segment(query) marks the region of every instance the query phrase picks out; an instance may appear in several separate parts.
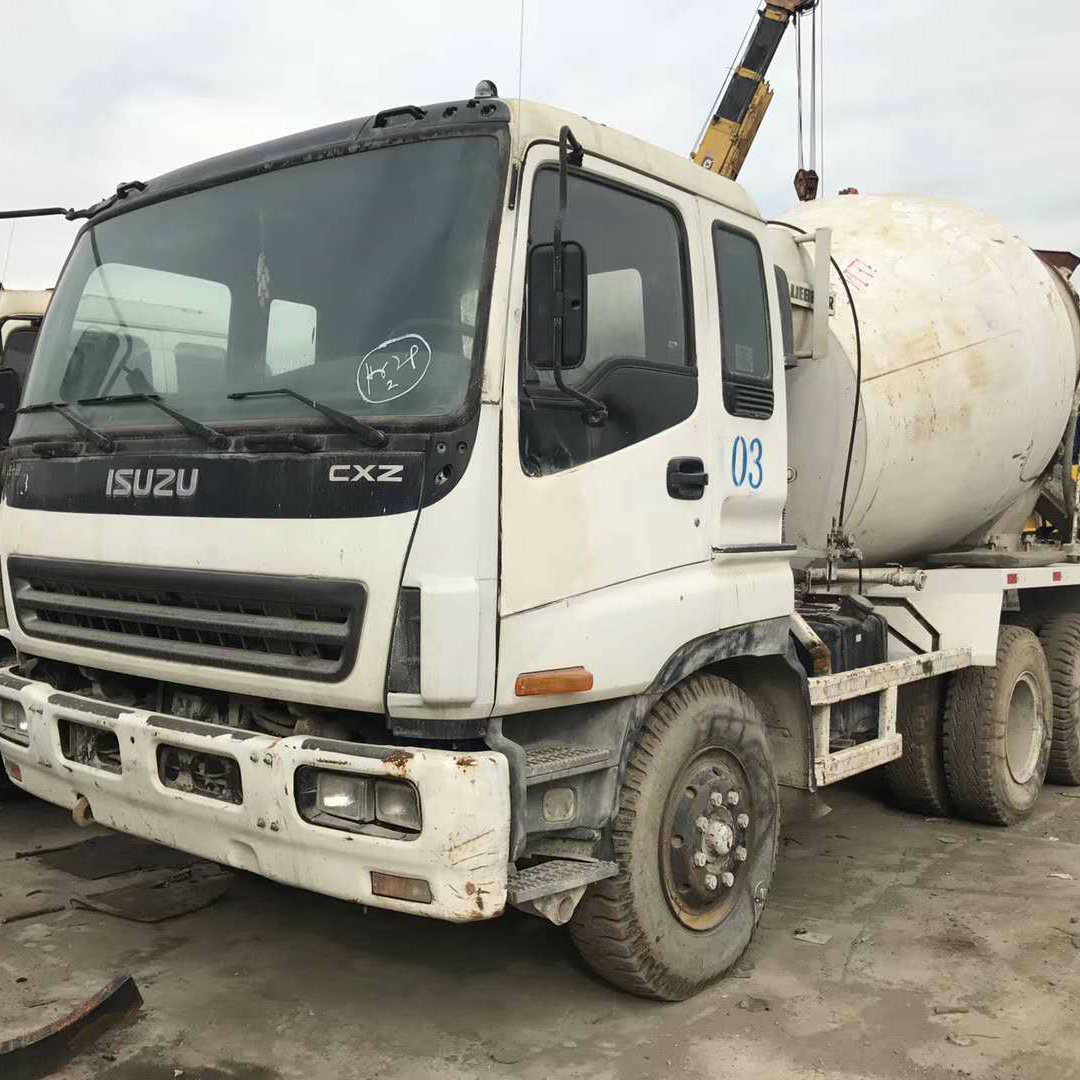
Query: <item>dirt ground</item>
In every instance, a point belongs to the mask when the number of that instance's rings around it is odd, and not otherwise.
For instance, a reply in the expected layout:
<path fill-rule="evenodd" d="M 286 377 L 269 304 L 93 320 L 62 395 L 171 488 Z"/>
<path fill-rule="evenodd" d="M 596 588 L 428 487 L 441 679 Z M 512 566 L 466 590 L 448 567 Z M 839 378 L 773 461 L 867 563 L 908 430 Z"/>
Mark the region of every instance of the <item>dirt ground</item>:
<path fill-rule="evenodd" d="M 103 1036 L 59 1074 L 77 1080 L 350 1080 L 364 1078 L 703 1078 L 851 1080 L 954 1077 L 1066 1080 L 1080 1073 L 1080 789 L 1047 788 L 1033 818 L 1011 831 L 911 816 L 888 807 L 870 778 L 827 791 L 833 813 L 817 820 L 788 818 L 776 881 L 758 935 L 736 973 L 689 1003 L 659 1006 L 614 992 L 583 969 L 562 930 L 522 914 L 462 927 L 370 911 L 245 876 L 213 907 L 152 926 L 74 908 L 0 925 L 0 1040 L 55 1019 L 118 974 L 133 973 L 146 1002 L 137 1021 Z M 14 853 L 84 839 L 61 809 L 31 801 L 0 805 L 0 908 L 73 891 L 72 878 Z M 801 929 L 828 939 L 823 945 L 797 939 Z"/>

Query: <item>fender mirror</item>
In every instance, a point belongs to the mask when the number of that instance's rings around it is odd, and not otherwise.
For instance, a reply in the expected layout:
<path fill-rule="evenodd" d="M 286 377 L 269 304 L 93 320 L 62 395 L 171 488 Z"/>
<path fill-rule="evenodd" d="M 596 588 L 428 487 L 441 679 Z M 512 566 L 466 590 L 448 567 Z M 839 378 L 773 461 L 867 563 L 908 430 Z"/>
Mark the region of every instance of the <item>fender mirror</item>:
<path fill-rule="evenodd" d="M 551 370 L 555 365 L 555 313 L 560 300 L 555 288 L 555 244 L 540 244 L 530 249 L 528 268 L 529 294 L 528 324 L 529 328 L 529 363 L 538 370 Z M 562 268 L 563 286 L 561 300 L 561 348 L 560 367 L 564 370 L 577 368 L 584 362 L 586 341 L 587 283 L 585 251 L 580 243 L 565 240 L 562 245 Z"/>
<path fill-rule="evenodd" d="M 21 398 L 22 389 L 20 376 L 15 369 L 8 367 L 0 367 L 0 447 L 6 447 L 10 440 Z"/>

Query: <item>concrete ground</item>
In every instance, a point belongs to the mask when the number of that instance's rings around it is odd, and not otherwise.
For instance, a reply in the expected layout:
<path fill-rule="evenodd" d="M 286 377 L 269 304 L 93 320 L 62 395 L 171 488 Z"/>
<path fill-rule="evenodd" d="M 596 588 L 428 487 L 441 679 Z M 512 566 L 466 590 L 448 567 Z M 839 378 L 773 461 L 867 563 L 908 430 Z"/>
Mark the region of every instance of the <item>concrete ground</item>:
<path fill-rule="evenodd" d="M 515 912 L 493 923 L 453 926 L 358 908 L 244 875 L 214 907 L 157 925 L 132 923 L 80 909 L 0 924 L 0 1040 L 52 1020 L 120 973 L 133 973 L 146 1001 L 139 1020 L 98 1040 L 61 1074 L 74 1080 L 246 1080 L 401 1077 L 648 1078 L 919 1078 L 958 1077 L 1064 1080 L 1080 1076 L 1080 789 L 1047 788 L 1034 815 L 1020 828 L 1004 830 L 906 815 L 889 807 L 870 779 L 829 790 L 830 816 L 786 823 L 778 873 L 759 933 L 736 974 L 694 1000 L 672 1006 L 643 1002 L 611 990 L 581 967 L 563 931 Z M 81 839 L 63 811 L 32 800 L 0 806 L 0 905 L 70 889 L 70 879 L 14 852 Z M 829 937 L 824 945 L 799 941 L 799 929 Z"/>

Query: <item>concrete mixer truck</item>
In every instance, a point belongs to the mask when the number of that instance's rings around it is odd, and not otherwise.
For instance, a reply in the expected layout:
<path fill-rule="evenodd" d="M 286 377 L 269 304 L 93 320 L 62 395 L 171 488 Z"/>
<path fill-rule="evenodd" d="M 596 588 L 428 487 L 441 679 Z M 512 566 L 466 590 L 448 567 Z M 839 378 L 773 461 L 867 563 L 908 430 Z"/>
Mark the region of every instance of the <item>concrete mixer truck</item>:
<path fill-rule="evenodd" d="M 0 673 L 0 749 L 14 783 L 91 821 L 359 904 L 454 921 L 489 919 L 510 905 L 567 926 L 587 963 L 618 987 L 652 998 L 683 999 L 723 974 L 745 949 L 767 903 L 779 842 L 780 791 L 808 793 L 882 765 L 902 806 L 1006 826 L 1030 812 L 1044 781 L 1080 782 L 1080 587 L 1073 474 L 1080 330 L 1077 299 L 1064 277 L 1001 226 L 965 208 L 908 196 L 849 197 L 804 207 L 770 224 L 739 185 L 615 130 L 545 106 L 503 101 L 484 83 L 469 100 L 401 107 L 238 151 L 133 185 L 88 211 L 45 318 L 10 447 L 0 520 L 6 631 L 18 654 Z M 18 379 L 0 369 L 0 391 L 15 401 Z M 144 332 L 150 309 L 169 341 Z"/>

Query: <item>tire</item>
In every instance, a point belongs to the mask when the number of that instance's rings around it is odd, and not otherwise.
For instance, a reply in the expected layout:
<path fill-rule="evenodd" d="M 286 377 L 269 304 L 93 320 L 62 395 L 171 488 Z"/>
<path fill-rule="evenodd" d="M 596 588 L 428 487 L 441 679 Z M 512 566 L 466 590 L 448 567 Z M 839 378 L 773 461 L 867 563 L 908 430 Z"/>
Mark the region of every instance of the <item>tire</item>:
<path fill-rule="evenodd" d="M 1043 619 L 1038 615 L 1031 612 L 1003 612 L 1001 617 L 1002 625 L 1011 625 L 1023 627 L 1030 630 L 1037 635 L 1041 634 Z"/>
<path fill-rule="evenodd" d="M 945 772 L 942 742 L 944 701 L 947 676 L 938 676 L 899 686 L 897 703 L 897 730 L 903 738 L 903 755 L 885 766 L 886 775 L 894 801 L 905 811 L 932 816 L 949 816 L 952 808 Z"/>
<path fill-rule="evenodd" d="M 1047 778 L 1052 783 L 1074 786 L 1080 785 L 1080 614 L 1063 614 L 1044 626 L 1040 635 L 1049 666 L 1053 695 L 1053 734 Z"/>
<path fill-rule="evenodd" d="M 628 763 L 612 833 L 619 875 L 590 887 L 571 920 L 570 933 L 585 963 L 609 983 L 639 996 L 660 1000 L 685 1000 L 719 978 L 739 959 L 753 936 L 773 877 L 779 840 L 779 797 L 761 714 L 750 698 L 729 682 L 713 676 L 694 676 L 665 695 L 651 711 Z M 705 867 L 692 862 L 696 853 L 708 853 Z M 730 791 L 739 791 L 738 802 L 731 800 Z"/>
<path fill-rule="evenodd" d="M 1053 725 L 1053 696 L 1047 659 L 1038 638 L 1027 628 L 1009 625 L 1000 628 L 995 667 L 970 667 L 953 674 L 946 697 L 943 744 L 945 769 L 950 796 L 958 815 L 977 821 L 1010 826 L 1030 812 L 1038 798 L 1049 763 Z"/>

